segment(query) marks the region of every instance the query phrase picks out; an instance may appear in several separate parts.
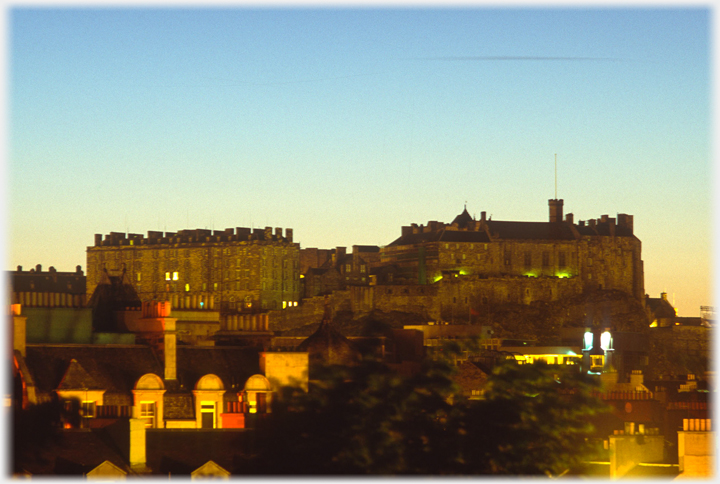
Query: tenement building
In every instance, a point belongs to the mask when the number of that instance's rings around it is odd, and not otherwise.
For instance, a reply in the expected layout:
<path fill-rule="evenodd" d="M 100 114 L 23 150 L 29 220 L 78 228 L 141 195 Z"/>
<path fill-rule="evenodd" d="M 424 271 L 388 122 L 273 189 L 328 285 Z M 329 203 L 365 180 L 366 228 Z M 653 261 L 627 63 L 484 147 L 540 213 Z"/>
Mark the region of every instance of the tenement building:
<path fill-rule="evenodd" d="M 226 312 L 278 309 L 297 305 L 299 298 L 299 244 L 293 242 L 292 229 L 286 229 L 284 237 L 281 228 L 250 229 L 238 227 L 219 231 L 199 229 L 168 232 L 149 231 L 147 236 L 112 232 L 107 235 L 95 234 L 95 245 L 87 248 L 87 293 L 89 298 L 103 278 L 105 271 L 110 277 L 124 274 L 134 285 L 141 301 L 170 300 L 174 309 L 210 309 Z"/>
<path fill-rule="evenodd" d="M 382 265 L 396 267 L 395 282 L 407 284 L 431 284 L 449 275 L 474 275 L 481 277 L 571 278 L 574 284 L 579 281 L 583 292 L 597 289 L 625 291 L 640 301 L 644 300 L 643 263 L 641 257 L 641 242 L 633 233 L 633 215 L 618 214 L 617 219 L 604 215 L 599 219 L 574 222 L 572 214 L 563 215 L 563 199 L 550 199 L 549 204 L 549 220 L 544 222 L 501 221 L 486 219 L 485 211 L 477 221 L 465 210 L 449 224 L 430 220 L 426 226 L 414 224 L 402 228 L 401 237 L 379 250 Z"/>

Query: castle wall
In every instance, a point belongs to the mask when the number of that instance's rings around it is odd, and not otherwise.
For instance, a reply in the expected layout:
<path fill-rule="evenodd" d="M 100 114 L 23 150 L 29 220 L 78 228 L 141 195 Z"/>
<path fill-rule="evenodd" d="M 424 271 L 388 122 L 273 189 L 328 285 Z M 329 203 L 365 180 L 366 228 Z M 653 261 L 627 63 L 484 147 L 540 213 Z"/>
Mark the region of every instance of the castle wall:
<path fill-rule="evenodd" d="M 209 309 L 226 311 L 282 308 L 283 301 L 298 301 L 300 297 L 299 270 L 299 244 L 292 243 L 292 230 L 287 228 L 285 239 L 277 228 L 274 236 L 269 227 L 263 231 L 240 228 L 214 232 L 197 230 L 174 233 L 149 232 L 147 238 L 134 234 L 129 235 L 112 233 L 102 240 L 102 236 L 96 236 L 96 245 L 87 249 L 87 295 L 91 295 L 100 280 L 104 269 L 111 275 L 118 275 L 125 269 L 141 300 L 169 300 L 177 309 Z"/>
<path fill-rule="evenodd" d="M 424 263 L 427 284 L 431 284 L 439 280 L 444 271 L 457 271 L 462 275 L 480 275 L 490 277 L 508 276 L 557 277 L 565 278 L 581 277 L 583 290 L 603 289 L 610 290 L 614 289 L 626 292 L 641 300 L 644 296 L 643 273 L 640 242 L 636 237 L 599 236 L 584 236 L 575 240 L 546 241 L 542 240 L 497 240 L 486 243 L 470 242 L 437 242 L 420 245 L 390 246 L 381 249 L 383 263 L 393 263 L 414 273 L 409 280 L 420 282 L 420 266 Z M 424 257 L 419 254 L 422 246 L 425 250 Z"/>

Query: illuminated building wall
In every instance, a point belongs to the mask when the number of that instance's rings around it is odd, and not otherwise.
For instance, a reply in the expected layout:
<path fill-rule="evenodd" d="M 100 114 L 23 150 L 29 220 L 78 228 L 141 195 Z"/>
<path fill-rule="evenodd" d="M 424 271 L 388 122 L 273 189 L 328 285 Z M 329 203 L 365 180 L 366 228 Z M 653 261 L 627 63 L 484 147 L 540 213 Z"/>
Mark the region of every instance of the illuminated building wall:
<path fill-rule="evenodd" d="M 119 275 L 124 269 L 142 301 L 169 300 L 176 309 L 213 309 L 225 312 L 272 309 L 281 309 L 285 306 L 296 304 L 299 299 L 299 244 L 292 241 L 292 229 L 286 229 L 284 238 L 280 227 L 273 234 L 271 226 L 264 229 L 232 228 L 223 231 L 185 230 L 175 233 L 149 231 L 147 237 L 140 234 L 111 233 L 107 235 L 95 234 L 95 245 L 87 248 L 87 295 L 91 295 L 101 278 L 104 269 L 111 275 Z"/>
<path fill-rule="evenodd" d="M 603 215 L 600 219 L 574 224 L 572 213 L 562 219 L 562 200 L 550 200 L 550 222 L 529 222 L 495 221 L 486 218 L 485 212 L 481 212 L 481 218 L 476 220 L 465 210 L 449 224 L 432 221 L 426 226 L 414 224 L 402 228 L 401 237 L 379 251 L 383 265 L 395 264 L 402 270 L 404 283 L 431 284 L 440 280 L 444 272 L 455 271 L 460 275 L 477 275 L 483 277 L 523 276 L 534 278 L 550 277 L 564 279 L 580 279 L 582 290 L 603 289 L 618 289 L 631 294 L 639 300 L 644 299 L 643 266 L 641 255 L 641 242 L 633 233 L 633 216 L 619 213 L 617 219 Z"/>

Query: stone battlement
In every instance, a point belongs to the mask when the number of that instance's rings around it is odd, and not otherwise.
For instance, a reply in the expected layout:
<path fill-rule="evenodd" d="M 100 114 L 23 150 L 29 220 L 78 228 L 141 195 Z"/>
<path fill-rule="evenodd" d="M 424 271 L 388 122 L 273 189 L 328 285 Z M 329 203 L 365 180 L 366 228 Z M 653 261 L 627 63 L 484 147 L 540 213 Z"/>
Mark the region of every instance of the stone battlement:
<path fill-rule="evenodd" d="M 94 246 L 125 246 L 172 244 L 218 243 L 252 241 L 260 241 L 293 243 L 293 229 L 287 227 L 284 238 L 282 228 L 276 226 L 274 234 L 272 227 L 258 228 L 253 229 L 244 227 L 238 227 L 221 230 L 195 229 L 187 229 L 174 232 L 148 231 L 146 236 L 140 234 L 111 232 L 105 235 L 95 234 Z"/>

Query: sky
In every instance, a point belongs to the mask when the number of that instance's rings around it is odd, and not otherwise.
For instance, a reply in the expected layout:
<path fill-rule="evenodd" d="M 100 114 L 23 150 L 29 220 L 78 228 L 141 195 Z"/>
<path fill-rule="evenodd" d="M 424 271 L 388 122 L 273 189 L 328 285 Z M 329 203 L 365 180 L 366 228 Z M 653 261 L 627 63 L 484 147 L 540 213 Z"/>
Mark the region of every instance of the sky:
<path fill-rule="evenodd" d="M 379 8 L 221 6 L 213 9 L 131 7 L 71 8 L 21 6 L 7 9 L 6 151 L 7 269 L 54 266 L 59 271 L 85 270 L 85 252 L 97 233 L 175 231 L 187 228 L 290 227 L 302 248 L 389 244 L 400 235 L 401 226 L 433 220 L 449 222 L 465 207 L 478 218 L 483 210 L 495 220 L 547 221 L 548 199 L 555 198 L 555 155 L 557 159 L 557 196 L 577 221 L 625 213 L 634 215 L 635 234 L 642 241 L 646 293 L 657 298 L 665 290 L 681 316 L 699 316 L 699 305 L 712 305 L 712 45 L 712 10 L 708 8 L 535 7 Z"/>

